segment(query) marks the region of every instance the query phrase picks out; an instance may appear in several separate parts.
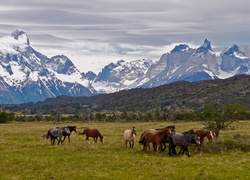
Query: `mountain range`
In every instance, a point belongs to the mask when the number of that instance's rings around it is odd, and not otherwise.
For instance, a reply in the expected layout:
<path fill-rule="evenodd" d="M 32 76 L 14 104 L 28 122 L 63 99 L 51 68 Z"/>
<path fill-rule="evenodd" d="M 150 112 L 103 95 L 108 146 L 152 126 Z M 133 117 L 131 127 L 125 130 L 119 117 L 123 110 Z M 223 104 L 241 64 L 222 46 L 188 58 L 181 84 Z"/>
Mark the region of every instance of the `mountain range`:
<path fill-rule="evenodd" d="M 99 94 L 118 92 L 118 91 L 137 88 L 151 88 L 179 81 L 187 81 L 192 82 L 204 80 L 223 79 L 239 74 L 250 74 L 250 46 L 245 47 L 244 52 L 235 44 L 226 48 L 217 56 L 213 49 L 209 40 L 205 39 L 204 43 L 197 49 L 191 48 L 186 44 L 182 44 L 175 46 L 173 50 L 162 55 L 158 61 L 154 62 L 149 59 L 145 59 L 128 62 L 121 60 L 115 63 L 111 63 L 107 65 L 97 74 L 90 71 L 86 73 L 80 72 L 68 57 L 60 55 L 49 58 L 35 50 L 31 45 L 28 36 L 23 30 L 18 29 L 7 36 L 0 38 L 0 104 L 17 104 L 42 101 L 48 98 L 52 98 L 63 95 L 70 96 L 93 96 Z"/>

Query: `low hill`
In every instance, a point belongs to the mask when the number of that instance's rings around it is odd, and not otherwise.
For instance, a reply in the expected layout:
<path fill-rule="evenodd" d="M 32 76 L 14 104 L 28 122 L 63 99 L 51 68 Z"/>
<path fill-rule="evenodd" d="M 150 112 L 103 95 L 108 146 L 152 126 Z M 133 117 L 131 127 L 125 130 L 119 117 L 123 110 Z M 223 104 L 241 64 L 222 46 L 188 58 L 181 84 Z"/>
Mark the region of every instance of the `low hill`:
<path fill-rule="evenodd" d="M 28 114 L 36 114 L 38 113 L 49 114 L 53 112 L 58 112 L 64 114 L 70 114 L 83 113 L 87 111 L 96 112 L 113 111 L 138 111 L 143 112 L 156 109 L 161 110 L 166 110 L 174 112 L 193 110 L 198 110 L 203 108 L 205 104 L 215 101 L 220 104 L 229 104 L 238 103 L 244 106 L 248 110 L 250 110 L 250 75 L 238 75 L 227 79 L 206 80 L 197 82 L 191 82 L 181 81 L 153 88 L 138 88 L 129 90 L 125 90 L 115 93 L 105 94 L 89 97 L 77 97 L 61 96 L 54 98 L 47 99 L 42 102 L 21 104 L 19 105 L 2 105 L 1 108 L 5 110 L 24 112 Z"/>

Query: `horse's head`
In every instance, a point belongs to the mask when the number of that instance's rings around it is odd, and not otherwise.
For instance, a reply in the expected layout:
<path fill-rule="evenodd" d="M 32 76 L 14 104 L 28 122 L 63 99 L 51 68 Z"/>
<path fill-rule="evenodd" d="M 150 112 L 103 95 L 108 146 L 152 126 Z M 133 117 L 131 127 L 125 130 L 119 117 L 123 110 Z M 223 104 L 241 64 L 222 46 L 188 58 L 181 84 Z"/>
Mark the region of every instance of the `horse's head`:
<path fill-rule="evenodd" d="M 104 143 L 104 138 L 102 137 L 100 137 L 100 142 L 103 143 Z"/>
<path fill-rule="evenodd" d="M 206 136 L 209 140 L 211 143 L 213 140 L 213 135 L 212 131 L 207 130 Z"/>
<path fill-rule="evenodd" d="M 196 134 L 195 133 L 193 139 L 198 146 L 201 146 L 200 137 Z"/>
<path fill-rule="evenodd" d="M 131 133 L 131 135 L 137 135 L 136 131 L 135 126 L 132 126 Z"/>
<path fill-rule="evenodd" d="M 76 134 L 77 133 L 76 126 L 68 126 L 68 127 L 71 133 L 73 130 Z"/>
<path fill-rule="evenodd" d="M 165 131 L 165 134 L 166 136 L 172 133 L 172 128 L 170 127 L 166 127 L 162 129 L 164 130 L 162 131 Z M 174 130 L 174 132 L 175 132 L 175 131 Z"/>
<path fill-rule="evenodd" d="M 170 128 L 171 130 L 171 132 L 175 132 L 175 126 L 168 126 L 165 128 Z"/>

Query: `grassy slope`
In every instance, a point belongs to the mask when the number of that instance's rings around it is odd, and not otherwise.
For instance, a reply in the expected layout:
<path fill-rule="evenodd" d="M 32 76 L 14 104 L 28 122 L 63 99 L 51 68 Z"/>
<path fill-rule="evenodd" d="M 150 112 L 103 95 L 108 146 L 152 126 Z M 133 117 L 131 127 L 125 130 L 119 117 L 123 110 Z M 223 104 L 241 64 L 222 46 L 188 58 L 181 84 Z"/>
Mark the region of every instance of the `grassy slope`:
<path fill-rule="evenodd" d="M 226 141 L 236 134 L 245 135 L 249 136 L 250 121 L 239 122 L 234 124 L 235 130 L 222 131 L 220 139 L 215 141 L 212 146 L 208 144 L 204 144 L 203 153 L 199 155 L 192 153 L 191 157 L 181 156 L 169 157 L 166 151 L 160 154 L 154 153 L 142 153 L 142 147 L 136 142 L 134 149 L 124 148 L 123 131 L 133 125 L 137 127 L 137 140 L 143 131 L 150 128 L 154 128 L 163 127 L 167 125 L 175 125 L 178 132 L 180 132 L 191 129 L 198 129 L 202 128 L 202 124 L 196 122 L 180 123 L 147 122 L 149 123 L 68 123 L 61 124 L 43 123 L 18 123 L 0 124 L 0 150 L 1 154 L 0 159 L 1 164 L 0 173 L 0 179 L 93 179 L 230 179 L 249 179 L 250 163 L 249 155 L 250 155 L 249 149 L 245 152 L 237 149 L 228 150 L 224 147 L 218 148 L 219 142 Z M 49 141 L 40 142 L 40 135 L 52 127 L 65 125 L 77 125 L 79 132 L 84 127 L 97 127 L 105 137 L 105 144 L 98 143 L 94 144 L 91 138 L 91 143 L 85 142 L 85 136 L 80 136 L 74 133 L 71 135 L 71 143 L 65 141 L 63 145 L 57 145 L 51 146 Z M 189 150 L 194 151 L 193 145 Z"/>

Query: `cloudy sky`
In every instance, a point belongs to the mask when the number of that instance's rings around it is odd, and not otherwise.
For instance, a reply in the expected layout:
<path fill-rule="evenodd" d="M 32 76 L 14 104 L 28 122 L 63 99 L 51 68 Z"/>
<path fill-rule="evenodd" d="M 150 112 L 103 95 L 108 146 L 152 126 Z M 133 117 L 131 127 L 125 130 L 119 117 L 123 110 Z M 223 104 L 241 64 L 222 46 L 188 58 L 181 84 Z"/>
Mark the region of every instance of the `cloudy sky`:
<path fill-rule="evenodd" d="M 250 45 L 250 0 L 244 0 L 233 1 L 223 0 L 210 1 L 194 0 L 93 0 L 89 1 L 85 0 L 0 0 L 0 36 L 8 35 L 17 28 L 24 30 L 30 38 L 31 46 L 48 57 L 55 55 L 63 54 L 69 57 L 81 71 L 86 72 L 90 70 L 98 72 L 106 65 L 111 62 L 116 62 L 122 59 L 126 61 L 130 61 L 144 58 L 147 59 L 158 60 L 163 53 L 168 52 L 177 44 L 182 43 L 186 43 L 193 47 L 200 46 L 206 37 L 211 41 L 214 51 L 218 52 L 235 43 L 243 50 L 246 45 Z"/>

